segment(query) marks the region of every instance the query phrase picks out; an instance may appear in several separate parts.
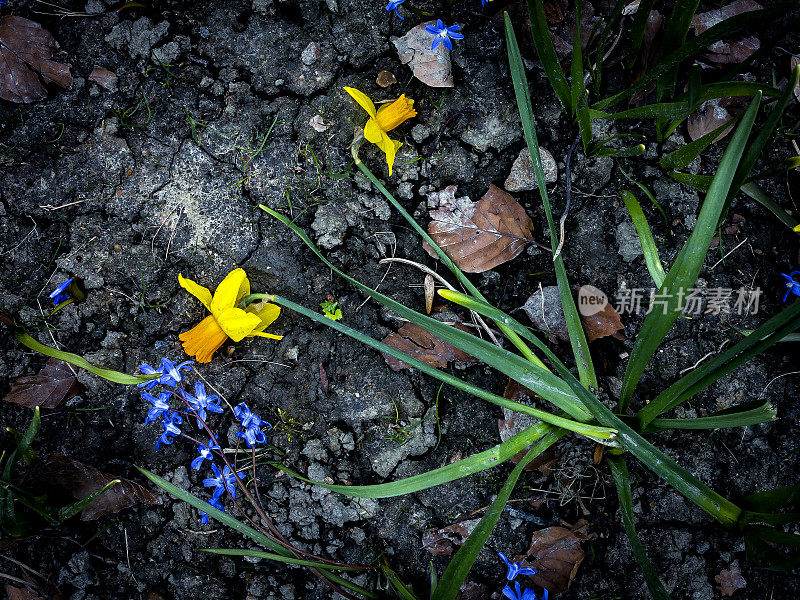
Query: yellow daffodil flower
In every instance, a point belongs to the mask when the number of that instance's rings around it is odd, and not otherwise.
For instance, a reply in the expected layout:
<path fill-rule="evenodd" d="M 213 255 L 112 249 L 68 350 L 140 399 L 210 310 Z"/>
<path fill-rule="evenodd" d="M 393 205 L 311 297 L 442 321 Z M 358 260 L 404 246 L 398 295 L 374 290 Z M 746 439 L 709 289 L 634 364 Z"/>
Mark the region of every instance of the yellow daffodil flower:
<path fill-rule="evenodd" d="M 278 318 L 281 309 L 277 305 L 267 302 L 256 302 L 243 309 L 236 306 L 244 297 L 250 294 L 250 283 L 244 270 L 240 268 L 229 273 L 218 286 L 212 296 L 209 289 L 179 274 L 178 279 L 180 286 L 200 300 L 211 313 L 192 329 L 179 335 L 186 353 L 195 357 L 199 363 L 208 363 L 217 349 L 229 338 L 238 343 L 246 337 L 260 336 L 279 340 L 283 337 L 262 332 Z"/>
<path fill-rule="evenodd" d="M 408 119 L 418 114 L 413 108 L 413 100 L 406 98 L 404 94 L 393 102 L 385 104 L 376 110 L 375 104 L 366 94 L 354 88 L 344 86 L 344 90 L 371 116 L 364 127 L 364 136 L 366 140 L 376 145 L 385 153 L 390 177 L 397 150 L 403 145 L 399 141 L 390 139 L 386 133 L 394 129 Z"/>

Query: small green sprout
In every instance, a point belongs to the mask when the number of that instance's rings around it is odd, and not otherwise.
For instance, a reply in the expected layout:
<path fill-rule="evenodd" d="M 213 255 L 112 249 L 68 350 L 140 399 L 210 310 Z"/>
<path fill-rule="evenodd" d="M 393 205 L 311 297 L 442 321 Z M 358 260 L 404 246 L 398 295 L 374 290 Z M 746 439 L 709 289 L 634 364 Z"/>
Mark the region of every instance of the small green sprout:
<path fill-rule="evenodd" d="M 326 300 L 321 303 L 320 306 L 323 312 L 326 317 L 336 321 L 340 320 L 342 317 L 342 311 L 339 307 L 338 301 L 332 300 Z"/>

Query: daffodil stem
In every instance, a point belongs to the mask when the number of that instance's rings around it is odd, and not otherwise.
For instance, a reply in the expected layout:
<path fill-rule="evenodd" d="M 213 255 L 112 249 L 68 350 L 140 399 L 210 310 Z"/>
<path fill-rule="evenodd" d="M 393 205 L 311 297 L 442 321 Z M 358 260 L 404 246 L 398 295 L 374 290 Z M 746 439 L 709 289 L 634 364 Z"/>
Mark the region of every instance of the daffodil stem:
<path fill-rule="evenodd" d="M 246 308 L 250 304 L 256 301 L 262 300 L 271 301 L 275 295 L 264 293 L 255 293 L 244 297 L 239 303 L 242 308 Z"/>
<path fill-rule="evenodd" d="M 355 164 L 362 172 L 417 232 L 435 251 L 440 260 L 444 263 L 473 297 L 487 303 L 485 298 L 473 284 L 427 233 L 413 218 L 363 163 L 358 156 L 363 137 L 357 136 L 351 147 L 351 151 Z M 495 320 L 496 325 L 527 360 L 545 369 L 549 370 L 545 364 L 537 357 L 519 335 L 502 323 Z"/>

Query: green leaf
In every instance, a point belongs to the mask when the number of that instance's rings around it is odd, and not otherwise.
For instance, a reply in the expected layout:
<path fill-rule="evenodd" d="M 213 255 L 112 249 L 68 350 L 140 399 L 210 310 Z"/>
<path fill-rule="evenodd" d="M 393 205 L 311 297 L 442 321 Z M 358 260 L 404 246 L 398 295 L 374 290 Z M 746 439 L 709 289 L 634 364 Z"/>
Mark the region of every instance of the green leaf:
<path fill-rule="evenodd" d="M 788 486 L 756 493 L 746 496 L 741 501 L 742 507 L 753 511 L 768 512 L 772 512 L 785 509 L 792 510 L 800 510 L 800 486 Z"/>
<path fill-rule="evenodd" d="M 504 13 L 505 30 L 508 53 L 509 64 L 524 135 L 532 161 L 551 236 L 551 247 L 554 253 L 558 245 L 558 235 L 553 218 L 542 167 L 529 88 L 522 59 L 512 25 L 508 13 Z M 574 301 L 561 254 L 554 257 L 554 266 L 563 310 L 569 334 L 570 341 L 581 381 L 586 386 L 597 387 L 597 380 L 583 326 Z M 533 0 L 529 0 L 529 6 Z"/>
<path fill-rule="evenodd" d="M 571 104 L 578 124 L 584 152 L 588 152 L 592 137 L 592 131 L 588 105 L 587 94 L 584 84 L 584 69 L 581 42 L 581 17 L 583 0 L 576 0 L 576 24 L 573 43 L 571 69 Z"/>
<path fill-rule="evenodd" d="M 400 496 L 431 488 L 446 483 L 498 466 L 540 439 L 553 429 L 548 424 L 537 424 L 521 432 L 504 442 L 490 449 L 422 474 L 411 476 L 394 482 L 372 485 L 339 485 L 310 480 L 278 463 L 270 463 L 275 467 L 300 480 L 317 485 L 348 496 L 374 499 Z"/>
<path fill-rule="evenodd" d="M 630 43 L 627 55 L 627 65 L 628 69 L 632 69 L 639 57 L 650 13 L 654 5 L 655 0 L 641 0 L 634 17 L 630 32 Z"/>
<path fill-rule="evenodd" d="M 65 521 L 79 513 L 89 504 L 104 492 L 120 482 L 120 479 L 115 479 L 105 484 L 102 488 L 94 492 L 87 497 L 65 506 L 58 510 L 58 520 L 61 522 Z"/>
<path fill-rule="evenodd" d="M 564 435 L 564 431 L 555 431 L 549 433 L 532 448 L 516 466 L 501 489 L 497 496 L 476 527 L 449 563 L 431 597 L 432 600 L 454 600 L 479 554 L 500 517 L 521 474 L 527 465 Z"/>
<path fill-rule="evenodd" d="M 568 115 L 572 115 L 574 111 L 571 102 L 570 88 L 559 63 L 550 34 L 543 7 L 542 0 L 528 0 L 528 8 L 531 33 L 537 53 L 548 79 L 557 97 Z M 504 13 L 504 17 L 508 23 L 508 13 Z"/>
<path fill-rule="evenodd" d="M 701 269 L 713 237 L 738 165 L 745 148 L 761 99 L 759 93 L 743 116 L 723 157 L 699 214 L 696 225 L 686 243 L 680 252 L 664 281 L 661 290 L 670 294 L 665 299 L 663 311 L 653 311 L 648 314 L 636 339 L 624 377 L 619 406 L 620 414 L 625 411 L 642 374 L 667 332 L 680 314 L 678 308 L 679 298 L 674 290 L 687 290 L 694 285 Z"/>
<path fill-rule="evenodd" d="M 218 555 L 231 556 L 245 556 L 263 558 L 274 561 L 289 564 L 312 567 L 323 570 L 354 571 L 359 571 L 364 570 L 357 567 L 338 566 L 323 562 L 300 559 L 294 557 L 262 551 L 239 549 L 205 548 L 199 548 L 200 551 Z"/>
<path fill-rule="evenodd" d="M 726 129 L 733 126 L 734 122 L 726 122 L 708 133 L 670 153 L 659 161 L 659 166 L 666 170 L 684 168 L 689 164 L 698 156 Z"/>
<path fill-rule="evenodd" d="M 42 354 L 62 360 L 84 369 L 111 382 L 126 385 L 133 385 L 150 381 L 159 377 L 157 374 L 151 375 L 131 375 L 102 367 L 89 362 L 84 358 L 78 355 L 56 349 L 46 345 L 42 344 L 20 329 L 14 328 L 13 333 L 14 337 L 24 345 L 33 350 Z"/>
<path fill-rule="evenodd" d="M 768 527 L 750 526 L 745 529 L 745 536 L 746 554 L 748 562 L 760 568 L 775 570 L 792 570 L 800 566 L 800 535 L 790 534 Z M 784 546 L 785 550 L 778 546 Z"/>
<path fill-rule="evenodd" d="M 633 194 L 626 190 L 622 190 L 622 198 L 630 214 L 637 232 L 642 248 L 646 265 L 655 283 L 656 288 L 660 288 L 666 276 L 664 269 L 659 257 L 657 248 L 649 225 L 639 203 Z"/>
<path fill-rule="evenodd" d="M 418 598 L 414 595 L 412 590 L 406 585 L 403 582 L 395 572 L 389 567 L 388 563 L 384 560 L 381 564 L 381 568 L 388 581 L 399 597 L 403 600 L 418 600 Z"/>
<path fill-rule="evenodd" d="M 711 385 L 755 356 L 783 339 L 787 334 L 800 328 L 800 303 L 795 303 L 762 325 L 725 352 L 719 354 L 711 360 L 690 372 L 663 391 L 637 413 L 640 429 L 644 430 L 653 419 L 692 397 L 702 390 Z"/>
<path fill-rule="evenodd" d="M 632 178 L 626 171 L 619 167 L 620 172 L 632 183 L 636 185 L 642 191 L 655 207 L 658 210 L 664 221 L 665 226 L 668 226 L 668 220 L 665 212 L 650 190 L 646 186 Z"/>
<path fill-rule="evenodd" d="M 746 426 L 773 421 L 777 415 L 776 409 L 768 402 L 751 401 L 713 414 L 705 417 L 687 418 L 655 418 L 649 424 L 645 432 L 673 429 L 695 430 L 700 429 L 713 429 Z"/>
<path fill-rule="evenodd" d="M 661 55 L 666 56 L 684 45 L 693 17 L 699 4 L 699 0 L 676 0 L 671 14 L 664 28 L 661 46 Z M 673 68 L 666 71 L 662 76 L 657 79 L 657 97 L 659 101 L 673 96 L 677 74 L 677 63 Z"/>
<path fill-rule="evenodd" d="M 642 572 L 651 595 L 654 600 L 670 600 L 670 597 L 654 568 L 635 529 L 630 481 L 629 475 L 624 458 L 620 456 L 616 457 L 608 456 L 607 460 L 617 489 L 624 528 L 629 539 L 634 556 Z"/>

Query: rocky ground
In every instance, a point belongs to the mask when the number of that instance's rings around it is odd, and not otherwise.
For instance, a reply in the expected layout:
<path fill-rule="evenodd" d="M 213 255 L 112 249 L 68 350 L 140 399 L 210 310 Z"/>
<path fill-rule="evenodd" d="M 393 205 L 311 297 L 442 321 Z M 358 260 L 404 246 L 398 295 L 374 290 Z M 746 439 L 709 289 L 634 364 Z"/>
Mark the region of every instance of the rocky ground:
<path fill-rule="evenodd" d="M 0 103 L 0 311 L 26 325 L 34 336 L 121 372 L 183 355 L 177 336 L 205 316 L 200 304 L 178 287 L 178 272 L 213 288 L 233 267 L 244 267 L 256 291 L 267 290 L 315 308 L 330 294 L 340 302 L 346 323 L 380 339 L 401 325 L 396 318 L 333 275 L 286 228 L 256 208 L 259 203 L 292 216 L 345 272 L 419 310 L 425 305 L 417 269 L 377 262 L 393 255 L 435 266 L 410 228 L 353 166 L 348 145 L 364 114 L 341 89 L 348 84 L 381 99 L 407 93 L 420 114 L 397 130 L 403 142 L 391 179 L 376 149 L 362 149 L 362 158 L 423 224 L 425 194 L 452 184 L 476 201 L 491 184 L 503 185 L 524 145 L 507 66 L 501 23 L 475 1 L 451 14 L 467 35 L 452 52 L 455 88 L 433 89 L 412 78 L 390 41 L 420 20 L 408 12 L 405 23 L 389 15 L 380 2 L 361 0 L 234 0 L 222 3 L 156 2 L 153 9 L 116 9 L 117 3 L 90 0 L 63 16 L 49 3 L 7 2 L 0 10 L 41 22 L 61 44 L 59 57 L 72 65 L 73 85 L 33 104 Z M 270 441 L 285 464 L 315 480 L 374 484 L 420 473 L 498 444 L 498 410 L 413 372 L 392 372 L 378 353 L 286 310 L 271 329 L 282 341 L 255 339 L 224 347 L 199 373 L 232 403 L 243 401 L 277 426 Z M 162 506 L 136 507 L 94 522 L 71 521 L 18 540 L 4 539 L 3 554 L 39 570 L 64 598 L 244 598 L 315 599 L 331 595 L 308 571 L 267 561 L 213 557 L 198 551 L 203 547 L 252 547 L 251 543 L 215 525 L 201 526 L 196 509 L 165 496 Z M 424 597 L 430 560 L 441 573 L 448 560 L 422 548 L 422 532 L 461 520 L 490 504 L 511 468 L 504 466 L 440 487 L 396 499 L 355 501 L 295 480 L 265 465 L 258 473 L 266 507 L 286 536 L 315 553 L 350 562 L 366 562 L 384 550 L 391 564 Z M 504 575 L 494 550 L 519 555 L 540 527 L 585 518 L 597 537 L 586 543 L 586 557 L 564 599 L 648 597 L 621 525 L 614 485 L 606 468 L 592 464 L 593 444 L 568 437 L 557 446 L 562 458 L 547 472 L 525 474 L 513 497 L 544 500 L 503 516 L 469 578 L 498 591 Z M 656 159 L 685 142 L 681 129 L 661 146 L 649 140 L 644 158 L 576 158 L 565 259 L 572 281 L 612 292 L 622 287 L 652 287 L 619 190 L 630 187 L 619 166 L 650 187 L 667 212 L 667 223 L 646 206 L 664 264 L 670 264 L 694 225 L 700 196 L 664 176 Z M 794 371 L 793 347 L 783 343 L 695 398 L 678 416 L 691 416 L 751 399 L 768 398 L 778 410 L 778 421 L 741 430 L 659 434 L 656 444 L 728 498 L 798 481 L 797 376 L 775 377 Z M 643 381 L 642 397 L 658 391 L 703 357 L 778 312 L 783 291 L 779 272 L 797 268 L 797 244 L 763 208 L 741 196 L 733 209 L 745 219 L 724 234 L 701 275 L 700 288 L 759 286 L 765 292 L 758 315 L 710 314 L 677 322 Z M 643 541 L 673 598 L 717 599 L 715 576 L 738 560 L 746 583 L 735 598 L 794 598 L 800 593 L 798 576 L 752 569 L 744 563 L 744 543 L 644 470 L 634 466 L 634 505 Z M 136 391 L 79 372 L 80 393 L 44 416 L 36 452 L 61 452 L 101 469 L 143 482 L 133 465 L 144 467 L 200 494 L 202 476 L 187 468 L 195 448 L 179 443 L 155 451 L 156 427 L 143 425 L 146 409 Z M 518 258 L 472 280 L 506 311 L 519 307 L 540 285 L 554 284 L 550 256 L 532 245 Z M 558 213 L 563 205 L 564 157 L 575 134 L 536 62 L 528 64 L 541 143 L 555 158 L 552 196 Z M 642 317 L 627 315 L 624 341 L 607 338 L 592 344 L 602 384 L 613 398 Z M 46 362 L 5 336 L 0 355 L 0 393 Z M 68 277 L 81 277 L 89 295 L 46 321 L 49 290 Z M 533 218 L 537 240 L 549 239 L 538 193 L 524 190 L 513 193 Z M 506 382 L 486 368 L 471 367 L 457 374 L 501 392 Z M 775 52 L 752 68 L 760 81 L 770 81 L 771 68 L 787 70 L 788 57 Z M 30 419 L 29 409 L 3 403 L 0 423 L 22 429 Z M 717 145 L 689 167 L 694 173 L 712 170 L 723 151 Z M 772 184 L 773 197 L 789 209 L 792 179 Z M 787 137 L 779 137 L 765 160 L 782 159 L 792 151 Z M 105 87 L 88 80 L 95 66 L 117 75 Z M 382 70 L 393 72 L 399 82 L 384 90 L 373 83 Z M 371 588 L 381 583 L 369 574 L 358 581 Z M 2 572 L 19 574 L 12 563 L 4 562 Z M 553 347 L 566 358 L 570 351 L 564 343 Z M 631 127 L 651 135 L 646 122 Z"/>

